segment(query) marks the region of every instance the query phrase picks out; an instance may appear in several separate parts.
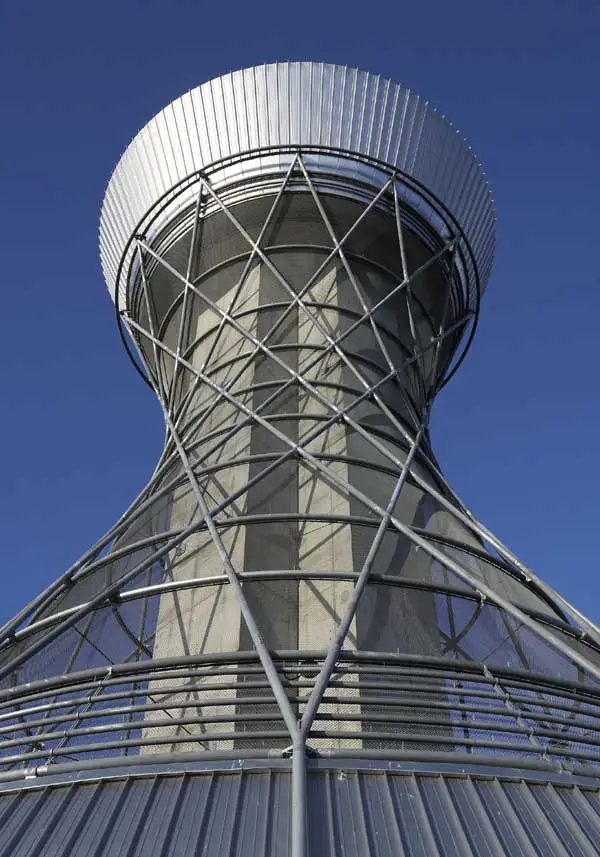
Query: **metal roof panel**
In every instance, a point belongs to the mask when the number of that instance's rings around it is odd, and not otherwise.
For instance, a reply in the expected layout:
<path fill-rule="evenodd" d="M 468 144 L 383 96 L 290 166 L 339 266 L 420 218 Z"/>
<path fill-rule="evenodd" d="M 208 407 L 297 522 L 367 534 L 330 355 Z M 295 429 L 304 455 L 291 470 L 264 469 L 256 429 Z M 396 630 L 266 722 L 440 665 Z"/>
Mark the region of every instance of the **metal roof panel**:
<path fill-rule="evenodd" d="M 311 768 L 308 775 L 309 857 L 485 857 L 592 857 L 600 855 L 600 794 L 597 788 L 558 782 L 544 782 L 479 775 L 412 773 L 332 768 Z M 290 769 L 266 768 L 121 777 L 96 781 L 26 786 L 0 792 L 0 857 L 104 857 L 126 854 L 130 857 L 157 857 L 172 854 L 181 857 L 287 857 L 289 851 Z"/>

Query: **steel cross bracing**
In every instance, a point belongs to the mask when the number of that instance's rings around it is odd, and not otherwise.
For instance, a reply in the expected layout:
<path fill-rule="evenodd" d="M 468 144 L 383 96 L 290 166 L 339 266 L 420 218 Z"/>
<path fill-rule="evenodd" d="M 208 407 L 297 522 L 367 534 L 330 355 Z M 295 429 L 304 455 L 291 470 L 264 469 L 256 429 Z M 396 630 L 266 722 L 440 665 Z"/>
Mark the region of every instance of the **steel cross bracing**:
<path fill-rule="evenodd" d="M 600 679 L 596 648 L 599 632 L 515 559 L 454 497 L 424 446 L 432 402 L 448 368 L 439 364 L 442 347 L 473 321 L 468 309 L 458 319 L 448 320 L 453 280 L 464 239 L 456 232 L 424 264 L 409 272 L 397 175 L 388 175 L 346 233 L 338 237 L 323 205 L 318 179 L 298 152 L 280 184 L 257 238 L 253 239 L 206 175 L 199 178 L 186 270 L 179 272 L 143 234 L 136 237 L 136 256 L 148 327 L 127 310 L 122 317 L 135 341 L 163 411 L 168 443 L 150 484 L 110 532 L 65 575 L 2 629 L 0 644 L 0 678 L 18 687 L 31 660 L 72 629 L 78 635 L 64 672 L 74 671 L 82 649 L 89 644 L 111 665 L 111 656 L 91 634 L 96 614 L 108 607 L 134 649 L 120 659 L 124 665 L 152 658 L 153 631 L 147 616 L 150 599 L 162 594 L 226 584 L 233 591 L 262 670 L 285 725 L 293 760 L 295 855 L 303 855 L 305 761 L 311 735 L 321 705 L 348 652 L 344 650 L 360 601 L 372 576 L 373 563 L 387 532 L 394 529 L 468 588 L 459 594 L 474 605 L 470 618 L 459 626 L 448 606 L 449 630 L 439 630 L 447 651 L 468 660 L 469 654 L 460 644 L 489 602 L 501 611 L 507 634 L 518 649 L 520 629 L 526 629 L 578 669 L 587 682 Z M 248 520 L 236 502 L 285 462 L 300 460 L 310 473 L 341 495 L 359 502 L 374 535 L 361 567 L 351 573 L 304 569 L 247 573 L 236 566 L 222 535 L 226 527 L 243 526 Z M 313 678 L 300 707 L 291 699 L 280 658 L 268 647 L 245 593 L 246 581 L 287 576 L 351 581 L 354 586 L 329 648 L 311 673 Z M 441 547 L 442 543 L 397 516 L 398 501 L 407 484 L 416 485 L 470 532 L 497 550 L 501 558 L 487 557 L 499 571 L 533 590 L 554 607 L 554 623 L 509 600 L 473 572 L 467 563 Z M 301 288 L 283 275 L 262 243 L 293 177 L 295 192 L 302 178 L 333 243 L 319 267 Z M 351 235 L 383 198 L 391 195 L 403 278 L 380 300 L 370 305 L 345 249 Z M 223 214 L 246 243 L 249 253 L 225 308 L 210 297 L 193 277 L 194 260 L 199 248 L 204 215 L 209 205 Z M 314 443 L 338 424 L 352 430 L 382 458 L 395 483 L 386 505 L 374 501 L 335 468 L 340 456 L 315 453 Z M 212 478 L 221 465 L 210 464 L 244 428 L 259 425 L 274 441 L 274 452 L 262 455 L 262 468 L 220 498 L 213 495 Z M 288 303 L 265 334 L 257 335 L 236 311 L 254 263 L 263 264 L 287 295 Z M 342 265 L 362 313 L 340 333 L 329 328 L 327 318 L 311 298 L 311 288 L 333 259 Z M 185 526 L 163 529 L 120 546 L 119 540 L 156 502 L 187 482 L 196 501 L 195 513 Z M 155 568 L 166 566 L 192 535 L 207 531 L 216 549 L 222 573 L 200 578 L 156 579 Z M 151 297 L 150 274 L 158 265 L 180 284 L 182 311 L 174 349 L 162 340 Z M 434 336 L 423 342 L 415 319 L 419 312 L 419 283 L 424 271 L 441 260 L 448 266 L 441 321 Z M 292 440 L 274 421 L 268 409 L 295 386 L 320 407 L 318 424 Z M 294 312 L 318 331 L 322 345 L 292 368 L 272 341 Z M 400 363 L 388 352 L 381 310 L 403 294 L 412 337 L 412 347 Z M 195 343 L 186 343 L 186 318 L 192 301 L 200 302 L 216 319 L 216 334 L 199 367 L 191 359 Z M 369 378 L 343 347 L 349 336 L 367 324 L 388 370 L 376 380 Z M 257 406 L 248 405 L 237 385 L 259 356 L 277 368 L 282 378 Z M 230 376 L 220 382 L 210 364 L 223 337 L 232 330 L 250 349 Z M 195 718 L 176 716 L 183 709 L 204 710 L 197 688 L 194 706 L 175 696 L 172 709 L 145 685 L 143 712 L 155 706 L 185 730 L 205 721 L 201 713 Z M 353 416 L 364 402 L 373 402 L 405 444 L 403 455 Z M 547 756 L 547 748 L 531 731 L 529 716 L 484 663 L 492 688 L 539 751 Z M 132 555 L 133 565 L 91 590 L 91 597 L 61 606 L 70 591 Z M 238 414 L 227 430 L 216 432 L 208 449 L 198 442 L 199 433 L 223 404 Z M 360 387 L 342 406 L 333 395 L 338 382 L 326 383 L 341 365 Z M 77 717 L 64 731 L 47 762 L 71 740 L 93 702 L 73 707 Z M 403 398 L 415 424 L 399 418 L 383 399 L 390 383 Z M 58 689 L 31 735 L 31 747 L 55 715 Z M 142 601 L 137 627 L 132 628 L 120 610 Z M 417 368 L 421 396 L 409 397 L 406 373 Z M 428 587 L 453 598 L 459 591 L 447 580 Z M 213 393 L 197 414 L 190 415 L 199 389 Z M 174 462 L 180 461 L 182 470 L 172 475 Z M 343 515 L 331 514 L 331 521 L 343 521 Z M 209 748 L 199 732 L 193 738 Z M 529 669 L 526 651 L 520 664 Z M 319 383 L 311 380 L 320 366 Z M 424 465 L 433 478 L 422 476 Z"/>

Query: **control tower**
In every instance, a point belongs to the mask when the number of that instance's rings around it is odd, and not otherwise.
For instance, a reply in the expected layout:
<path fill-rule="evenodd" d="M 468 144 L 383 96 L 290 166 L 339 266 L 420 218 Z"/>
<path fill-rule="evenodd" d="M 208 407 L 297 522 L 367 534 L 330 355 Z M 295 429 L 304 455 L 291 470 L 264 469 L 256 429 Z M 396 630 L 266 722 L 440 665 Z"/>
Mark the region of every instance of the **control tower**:
<path fill-rule="evenodd" d="M 166 427 L 164 450 L 149 483 L 111 530 L 78 562 L 2 629 L 0 636 L 0 855 L 230 855 L 271 857 L 600 854 L 600 632 L 520 561 L 474 517 L 444 480 L 430 442 L 429 420 L 435 396 L 460 366 L 474 334 L 495 248 L 491 192 L 474 153 L 448 120 L 407 88 L 354 69 L 308 62 L 265 65 L 218 77 L 172 102 L 139 132 L 113 171 L 102 209 L 99 253 L 124 344 L 135 367 L 157 396 Z"/>

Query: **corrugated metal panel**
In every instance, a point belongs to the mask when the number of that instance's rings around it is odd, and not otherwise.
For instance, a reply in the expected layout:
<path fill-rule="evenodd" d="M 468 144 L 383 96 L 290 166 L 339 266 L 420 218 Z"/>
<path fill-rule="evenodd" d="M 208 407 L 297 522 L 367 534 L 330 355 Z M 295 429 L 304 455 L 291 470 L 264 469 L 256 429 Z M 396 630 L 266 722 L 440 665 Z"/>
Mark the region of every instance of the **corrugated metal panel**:
<path fill-rule="evenodd" d="M 118 286 L 124 299 L 124 283 L 117 284 L 117 271 L 126 246 L 137 225 L 157 201 L 188 176 L 218 161 L 258 148 L 297 145 L 341 148 L 397 166 L 433 192 L 459 220 L 473 249 L 483 286 L 488 278 L 493 254 L 494 219 L 491 192 L 473 151 L 448 120 L 411 90 L 375 75 L 346 67 L 310 62 L 272 64 L 240 70 L 208 82 L 180 97 L 155 116 L 134 138 L 115 169 L 104 198 L 100 228 L 100 254 L 106 282 L 113 297 Z M 238 179 L 249 171 L 285 171 L 291 162 L 288 154 L 264 154 L 254 166 L 227 167 L 224 175 Z M 339 162 L 335 168 L 341 173 L 349 169 L 359 178 L 364 167 Z M 182 203 L 192 203 L 194 196 L 182 198 Z"/>
<path fill-rule="evenodd" d="M 309 857 L 516 857 L 590 857 L 600 855 L 600 791 L 575 784 L 535 782 L 501 777 L 399 773 L 318 769 L 309 772 Z M 0 857 L 63 857 L 123 855 L 142 857 L 209 855 L 213 857 L 285 857 L 289 854 L 290 776 L 288 769 L 139 776 L 27 788 L 0 794 Z"/>

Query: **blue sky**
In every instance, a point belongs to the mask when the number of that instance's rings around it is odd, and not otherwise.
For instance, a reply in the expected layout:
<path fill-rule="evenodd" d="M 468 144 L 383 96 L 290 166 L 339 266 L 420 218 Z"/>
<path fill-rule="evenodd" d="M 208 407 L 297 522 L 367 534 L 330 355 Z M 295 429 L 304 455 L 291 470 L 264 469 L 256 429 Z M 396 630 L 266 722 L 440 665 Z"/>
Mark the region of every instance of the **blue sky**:
<path fill-rule="evenodd" d="M 164 437 L 158 407 L 133 371 L 118 340 L 112 305 L 102 281 L 97 250 L 97 225 L 102 196 L 112 168 L 132 136 L 167 102 L 207 78 L 244 66 L 282 59 L 315 59 L 358 66 L 404 82 L 441 108 L 469 139 L 483 163 L 495 194 L 498 222 L 496 265 L 484 300 L 478 335 L 466 363 L 440 398 L 433 416 L 433 443 L 450 481 L 468 505 L 528 564 L 598 622 L 600 585 L 596 547 L 600 510 L 598 331 L 600 316 L 600 260 L 598 256 L 600 5 L 596 0 L 469 0 L 398 3 L 208 4 L 175 0 L 168 3 L 5 0 L 0 11 L 0 196 L 2 324 L 0 351 L 2 486 L 0 493 L 0 571 L 3 581 L 0 621 L 8 617 L 74 561 L 121 513 L 149 477 Z"/>

